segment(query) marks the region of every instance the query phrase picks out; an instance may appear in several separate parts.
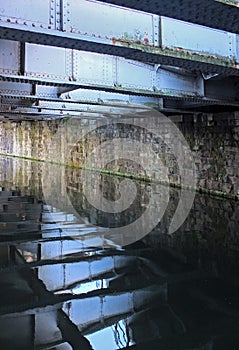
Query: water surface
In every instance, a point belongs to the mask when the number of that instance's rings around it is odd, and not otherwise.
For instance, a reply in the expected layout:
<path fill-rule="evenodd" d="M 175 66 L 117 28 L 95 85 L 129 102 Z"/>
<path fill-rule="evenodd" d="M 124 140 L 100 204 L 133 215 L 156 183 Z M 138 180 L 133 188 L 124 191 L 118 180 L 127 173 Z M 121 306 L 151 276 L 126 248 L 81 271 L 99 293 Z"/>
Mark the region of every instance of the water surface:
<path fill-rule="evenodd" d="M 136 182 L 137 196 L 131 207 L 119 214 L 101 212 L 90 205 L 84 195 L 80 181 L 82 170 L 59 167 L 59 173 L 64 172 L 66 181 L 65 186 L 75 212 L 68 210 L 58 202 L 58 206 L 45 202 L 42 184 L 42 163 L 0 157 L 0 294 L 0 349 L 93 349 L 98 350 L 131 349 L 239 350 L 239 230 L 238 202 L 213 198 L 198 194 L 189 216 L 181 228 L 172 235 L 168 235 L 167 227 L 179 200 L 180 190 L 170 189 L 170 201 L 163 219 L 148 235 L 125 246 L 119 246 L 109 234 L 111 228 L 129 224 L 142 215 L 149 201 L 150 183 Z M 121 178 L 101 175 L 102 193 L 107 199 L 114 200 L 118 198 Z M 53 197 L 52 203 L 57 203 Z"/>

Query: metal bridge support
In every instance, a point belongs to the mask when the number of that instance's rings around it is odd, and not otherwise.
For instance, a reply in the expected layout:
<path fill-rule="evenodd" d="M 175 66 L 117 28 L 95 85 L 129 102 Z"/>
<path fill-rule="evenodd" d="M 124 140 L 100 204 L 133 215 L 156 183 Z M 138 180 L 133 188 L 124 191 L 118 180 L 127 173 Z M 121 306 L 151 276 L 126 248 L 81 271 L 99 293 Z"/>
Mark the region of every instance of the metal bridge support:
<path fill-rule="evenodd" d="M 207 14 L 205 1 L 200 1 L 200 7 L 188 0 L 180 0 L 178 9 L 162 0 L 156 2 L 143 0 L 130 2 L 132 9 L 115 5 L 125 6 L 126 2 L 120 0 L 99 2 L 94 0 L 44 0 L 40 4 L 30 0 L 21 0 L 17 2 L 10 0 L 1 4 L 0 11 L 0 90 L 1 98 L 0 113 L 11 112 L 13 107 L 16 113 L 42 113 L 34 109 L 42 99 L 60 102 L 73 94 L 69 91 L 78 90 L 74 95 L 78 102 L 90 103 L 91 91 L 97 91 L 117 94 L 120 100 L 125 101 L 125 96 L 139 96 L 138 101 L 154 104 L 162 109 L 168 106 L 175 110 L 182 107 L 190 110 L 210 104 L 223 104 L 238 108 L 238 100 L 239 72 L 238 68 L 239 56 L 239 32 L 235 19 L 239 14 L 238 4 L 234 2 L 207 0 Z M 90 92 L 85 100 L 81 100 L 82 90 Z M 216 15 L 224 11 L 223 21 L 216 19 Z M 164 17 L 161 15 L 171 16 L 175 18 Z"/>

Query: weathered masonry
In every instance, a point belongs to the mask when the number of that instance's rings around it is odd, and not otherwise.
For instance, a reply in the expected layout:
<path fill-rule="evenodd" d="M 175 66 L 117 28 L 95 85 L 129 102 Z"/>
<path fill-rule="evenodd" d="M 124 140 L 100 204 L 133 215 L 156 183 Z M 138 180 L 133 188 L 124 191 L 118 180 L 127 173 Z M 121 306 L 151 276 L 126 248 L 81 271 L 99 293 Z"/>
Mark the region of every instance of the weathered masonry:
<path fill-rule="evenodd" d="M 211 114 L 207 113 L 197 115 L 179 115 L 170 117 L 180 129 L 188 142 L 195 158 L 197 182 L 196 185 L 199 192 L 209 192 L 213 194 L 237 198 L 239 193 L 239 155 L 238 151 L 239 131 L 239 117 L 236 112 L 232 113 Z M 0 151 L 1 154 L 7 154 L 35 160 L 47 160 L 48 152 L 46 145 L 50 143 L 52 138 L 62 123 L 58 120 L 52 121 L 37 121 L 3 122 L 0 125 L 0 136 L 2 141 Z M 106 130 L 108 140 L 112 140 L 116 137 L 124 138 L 125 140 L 129 139 L 134 131 L 131 127 L 119 124 L 110 130 L 102 129 L 92 135 L 92 139 L 83 138 L 73 147 L 70 156 L 63 161 L 76 167 L 82 167 L 85 159 L 95 147 L 100 144 L 101 140 L 105 138 Z M 143 143 L 146 137 L 154 149 L 155 155 L 165 159 L 165 164 L 169 171 L 169 179 L 171 184 L 180 185 L 180 175 L 177 165 L 177 161 L 171 151 L 165 152 L 164 147 L 153 135 L 149 135 L 142 129 L 138 136 L 138 140 Z M 124 174 L 129 173 L 136 175 L 145 175 L 138 167 L 132 167 L 132 161 L 124 161 L 124 164 L 115 163 L 111 170 Z M 79 126 L 83 129 L 93 121 L 83 119 L 79 122 Z M 63 137 L 60 142 L 62 149 L 66 148 L 67 139 Z M 108 155 L 102 154 L 102 164 Z M 117 149 L 115 149 L 115 159 L 117 159 Z M 147 153 L 141 156 L 148 157 Z M 149 163 L 154 161 L 149 159 Z"/>

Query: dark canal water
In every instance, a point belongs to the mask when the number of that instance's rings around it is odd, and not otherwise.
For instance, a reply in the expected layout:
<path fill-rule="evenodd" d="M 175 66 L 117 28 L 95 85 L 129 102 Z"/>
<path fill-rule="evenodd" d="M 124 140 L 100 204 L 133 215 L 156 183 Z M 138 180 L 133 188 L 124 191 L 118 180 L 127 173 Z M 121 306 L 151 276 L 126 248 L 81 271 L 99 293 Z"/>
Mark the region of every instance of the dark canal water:
<path fill-rule="evenodd" d="M 64 172 L 66 192 L 72 205 L 63 208 L 59 199 L 45 202 L 42 182 L 43 164 L 11 158 L 0 158 L 0 350 L 37 349 L 47 349 L 112 350 L 116 349 L 239 350 L 239 202 L 197 195 L 188 218 L 178 231 L 169 235 L 166 229 L 179 200 L 180 190 L 170 189 L 170 201 L 160 223 L 148 234 L 140 239 L 136 236 L 124 246 L 115 241 L 109 230 L 124 225 L 128 225 L 142 215 L 148 203 L 150 184 L 135 181 L 137 196 L 130 208 L 120 213 L 107 213 L 94 209 L 86 199 L 80 181 L 82 170 L 59 167 L 59 173 Z M 100 178 L 102 191 L 105 197 L 111 200 L 117 200 L 121 178 L 101 174 Z"/>

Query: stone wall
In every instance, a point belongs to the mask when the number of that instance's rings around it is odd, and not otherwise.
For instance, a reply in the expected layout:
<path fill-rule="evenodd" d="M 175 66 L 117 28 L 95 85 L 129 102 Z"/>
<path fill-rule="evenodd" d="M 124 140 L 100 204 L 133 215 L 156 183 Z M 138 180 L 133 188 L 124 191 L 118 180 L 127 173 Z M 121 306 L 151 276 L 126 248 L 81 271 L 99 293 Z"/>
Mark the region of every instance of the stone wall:
<path fill-rule="evenodd" d="M 204 188 L 222 191 L 228 193 L 239 194 L 239 113 L 204 114 L 190 117 L 184 117 L 180 127 L 183 133 L 195 155 L 195 159 L 197 168 L 198 182 L 198 186 Z"/>
<path fill-rule="evenodd" d="M 197 170 L 197 187 L 202 190 L 207 189 L 219 194 L 217 190 L 234 196 L 239 194 L 239 112 L 234 113 L 189 115 L 170 117 L 181 131 L 188 142 L 193 153 Z M 136 127 L 118 124 L 112 127 L 109 122 L 108 126 L 101 128 L 82 138 L 80 142 L 72 145 L 70 155 L 63 156 L 68 140 L 63 133 L 57 147 L 53 161 L 57 160 L 78 166 L 82 166 L 87 156 L 98 145 L 107 140 L 111 140 L 117 137 L 128 139 L 132 138 L 148 145 L 153 149 L 156 157 L 161 159 L 168 170 L 170 182 L 180 184 L 180 175 L 176 159 L 164 143 L 152 134 Z M 63 121 L 44 121 L 9 123 L 0 123 L 0 152 L 37 159 L 49 159 L 49 151 L 47 147 L 58 128 L 60 124 L 67 123 Z M 111 170 L 138 175 L 145 175 L 142 164 L 139 165 L 129 160 L 117 161 L 108 166 Z M 147 154 L 140 154 L 143 164 L 155 165 L 154 159 Z M 81 119 L 78 127 L 83 130 L 95 120 Z M 100 153 L 98 158 L 104 165 L 104 154 Z M 132 158 L 135 156 L 132 150 Z M 115 152 L 117 156 L 117 148 Z"/>

